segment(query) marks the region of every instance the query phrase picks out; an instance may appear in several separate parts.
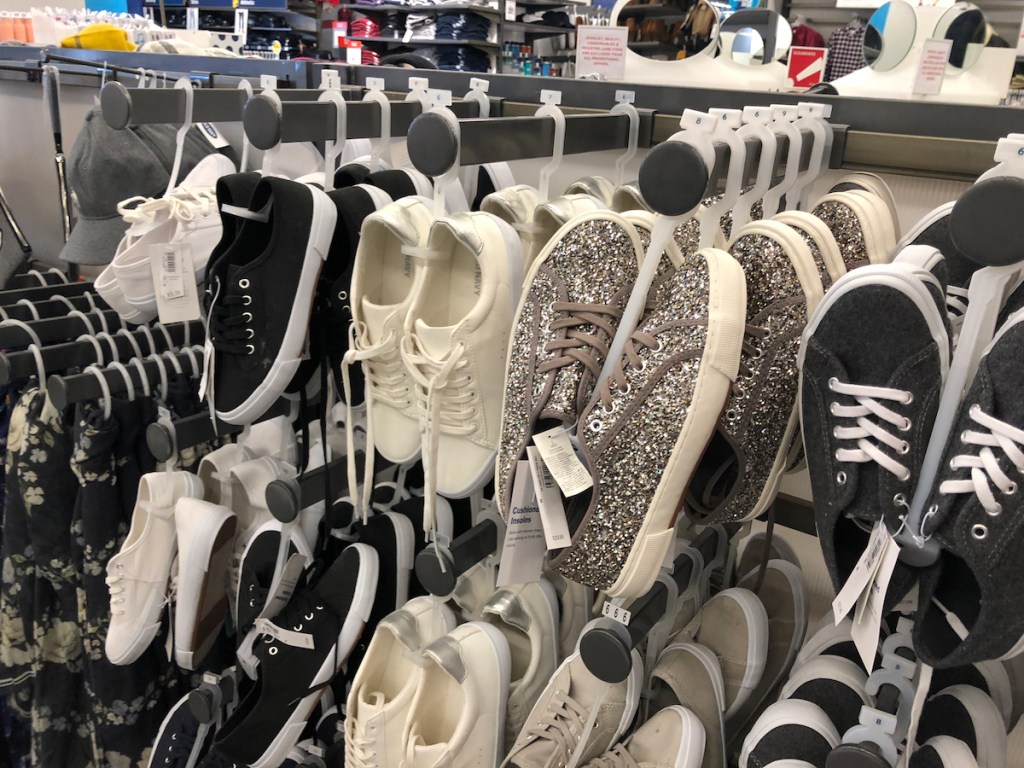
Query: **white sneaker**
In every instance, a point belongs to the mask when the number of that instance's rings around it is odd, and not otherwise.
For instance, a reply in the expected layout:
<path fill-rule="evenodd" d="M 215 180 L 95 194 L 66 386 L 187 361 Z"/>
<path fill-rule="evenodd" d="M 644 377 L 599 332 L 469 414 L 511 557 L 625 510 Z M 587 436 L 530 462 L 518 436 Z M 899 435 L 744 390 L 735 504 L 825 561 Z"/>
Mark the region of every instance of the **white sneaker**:
<path fill-rule="evenodd" d="M 122 262 L 145 259 L 148 268 L 149 249 L 151 245 L 167 242 L 173 231 L 173 225 L 164 218 L 148 221 L 142 221 L 131 224 L 116 248 L 114 258 Z M 97 276 L 94 285 L 96 291 L 113 310 L 117 311 L 120 317 L 127 322 L 143 325 L 156 317 L 155 309 L 151 312 L 142 312 L 132 305 L 126 297 L 112 262 Z"/>
<path fill-rule="evenodd" d="M 356 672 L 348 698 L 345 726 L 345 761 L 348 768 L 400 768 L 404 753 L 404 730 L 418 681 L 419 667 L 411 660 L 426 646 L 451 632 L 456 626 L 455 616 L 443 602 L 434 598 L 420 597 L 412 600 L 386 617 L 378 624 L 363 660 Z"/>
<path fill-rule="evenodd" d="M 513 227 L 519 235 L 524 259 L 532 253 L 535 236 L 534 213 L 541 201 L 539 191 L 531 186 L 523 184 L 504 188 L 487 195 L 481 202 L 480 210 L 498 217 Z"/>
<path fill-rule="evenodd" d="M 487 213 L 461 213 L 438 220 L 432 227 L 429 242 L 431 265 L 413 296 L 405 322 L 400 351 L 408 373 L 415 383 L 422 436 L 426 504 L 425 526 L 431 521 L 434 491 L 448 497 L 464 498 L 493 478 L 505 384 L 505 367 L 510 329 L 524 279 L 519 239 L 510 225 Z"/>
<path fill-rule="evenodd" d="M 177 548 L 174 514 L 176 500 L 185 497 L 202 498 L 202 486 L 197 476 L 187 472 L 157 472 L 143 475 L 140 481 L 137 501 L 133 512 L 130 530 L 119 552 L 108 561 L 106 582 L 109 588 L 111 618 L 105 646 L 107 656 L 112 664 L 126 665 L 136 660 L 150 644 L 159 632 L 161 615 L 166 601 L 171 568 Z"/>
<path fill-rule="evenodd" d="M 510 676 L 510 660 L 508 644 L 501 632 L 493 626 L 479 622 L 471 622 L 460 626 L 423 649 L 421 656 L 425 663 L 418 676 L 418 682 L 404 733 L 406 751 L 401 768 L 496 768 L 503 752 L 502 734 Z"/>
<path fill-rule="evenodd" d="M 631 652 L 633 667 L 629 677 L 621 683 L 609 684 L 597 679 L 585 666 L 577 645 L 576 651 L 559 666 L 531 711 L 523 729 L 502 765 L 514 768 L 549 768 L 553 766 L 572 768 L 600 756 L 619 740 L 632 722 L 638 707 L 643 678 L 643 665 L 637 650 Z"/>
<path fill-rule="evenodd" d="M 405 318 L 416 290 L 423 281 L 427 267 L 417 261 L 424 251 L 433 217 L 431 206 L 424 198 L 408 197 L 387 205 L 364 219 L 354 263 L 350 294 L 353 320 L 349 350 L 345 354 L 342 370 L 346 403 L 352 403 L 348 369 L 353 363 L 362 363 L 365 375 L 365 389 L 367 441 L 388 460 L 403 465 L 418 457 L 420 450 L 419 416 L 412 378 L 403 364 L 399 349 Z M 350 494 L 360 485 L 368 489 L 373 485 L 373 450 L 367 450 L 363 482 L 359 484 L 356 477 L 354 440 L 354 419 L 350 406 L 346 418 Z M 352 495 L 357 511 L 365 511 L 369 501 Z"/>
<path fill-rule="evenodd" d="M 558 624 L 558 606 L 555 590 L 545 579 L 541 581 L 501 588 L 492 596 L 483 609 L 485 620 L 497 627 L 504 635 L 509 643 L 511 658 L 511 677 L 504 735 L 505 752 L 510 750 L 522 728 L 533 706 L 547 685 L 558 664 L 557 632 Z"/>
<path fill-rule="evenodd" d="M 228 610 L 228 580 L 236 522 L 236 515 L 227 507 L 188 497 L 177 500 L 174 514 L 179 550 L 177 594 L 174 616 L 174 645 L 176 662 L 182 669 L 193 670 L 206 656 L 217 637 Z"/>
<path fill-rule="evenodd" d="M 231 494 L 232 510 L 238 517 L 236 549 L 245 544 L 257 528 L 268 522 L 278 522 L 266 504 L 266 488 L 272 481 L 287 476 L 288 470 L 282 463 L 272 457 L 263 456 L 237 465 L 230 469 L 229 474 L 232 489 Z"/>
<path fill-rule="evenodd" d="M 251 426 L 245 435 L 241 436 L 239 442 L 252 453 L 254 457 L 272 457 L 293 466 L 297 466 L 299 453 L 297 437 L 288 416 L 279 416 L 258 423 Z"/>
<path fill-rule="evenodd" d="M 228 508 L 232 508 L 232 488 L 230 470 L 237 465 L 251 460 L 257 457 L 253 453 L 240 443 L 228 443 L 216 449 L 203 457 L 200 462 L 197 473 L 203 484 L 204 494 L 204 499 L 210 503 L 222 505 Z"/>

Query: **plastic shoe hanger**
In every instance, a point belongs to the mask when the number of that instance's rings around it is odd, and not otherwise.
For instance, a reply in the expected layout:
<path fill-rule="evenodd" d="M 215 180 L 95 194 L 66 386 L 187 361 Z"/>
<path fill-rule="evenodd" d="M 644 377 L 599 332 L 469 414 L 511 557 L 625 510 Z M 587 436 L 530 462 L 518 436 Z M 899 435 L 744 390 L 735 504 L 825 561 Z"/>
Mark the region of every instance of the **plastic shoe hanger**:
<path fill-rule="evenodd" d="M 561 91 L 542 90 L 540 96 L 541 106 L 534 115 L 538 117 L 549 117 L 553 119 L 555 124 L 555 129 L 552 153 L 552 158 L 540 171 L 538 188 L 540 193 L 539 200 L 544 201 L 550 200 L 550 180 L 561 164 L 564 152 L 565 134 L 565 117 L 559 106 L 561 99 Z"/>
<path fill-rule="evenodd" d="M 778 149 L 778 138 L 770 126 L 775 116 L 771 107 L 745 107 L 742 114 L 743 125 L 737 132 L 742 140 L 752 136 L 761 142 L 761 151 L 755 181 L 752 187 L 740 195 L 733 209 L 732 233 L 736 232 L 751 220 L 751 208 L 754 203 L 762 199 L 771 186 Z"/>
<path fill-rule="evenodd" d="M 808 103 L 799 103 L 797 110 L 798 118 L 793 125 L 798 131 L 806 128 L 811 132 L 813 140 L 808 169 L 798 175 L 797 181 L 787 194 L 787 209 L 806 208 L 808 204 L 812 185 L 817 180 L 826 164 L 827 154 L 831 150 L 830 131 L 825 118 L 831 115 L 831 105 Z"/>
<path fill-rule="evenodd" d="M 334 178 L 339 159 L 344 149 L 347 135 L 347 108 L 343 97 L 339 90 L 327 87 L 318 98 L 319 102 L 332 101 L 336 108 L 336 129 L 334 139 L 325 143 L 324 160 L 324 175 L 323 188 L 326 193 L 334 190 Z"/>
<path fill-rule="evenodd" d="M 177 185 L 180 171 L 185 139 L 192 124 L 194 94 L 192 82 L 188 77 L 181 77 L 175 83 L 174 88 L 184 90 L 185 94 L 185 102 L 184 119 L 179 128 L 176 135 L 176 145 L 175 156 L 165 196 L 169 195 Z"/>
<path fill-rule="evenodd" d="M 710 109 L 709 114 L 718 120 L 714 132 L 714 137 L 725 142 L 730 149 L 726 186 L 719 200 L 705 207 L 700 214 L 701 224 L 700 248 L 713 247 L 718 232 L 719 222 L 722 215 L 734 207 L 741 195 L 746 156 L 746 145 L 736 130 L 742 126 L 742 114 L 741 110 L 719 109 Z"/>
<path fill-rule="evenodd" d="M 640 116 L 633 103 L 636 95 L 631 91 L 616 91 L 617 104 L 610 110 L 610 114 L 626 114 L 630 122 L 627 147 L 624 153 L 616 160 L 614 178 L 615 187 L 621 187 L 625 182 L 625 170 L 628 163 L 636 156 L 639 138 Z"/>
<path fill-rule="evenodd" d="M 380 108 L 380 136 L 373 140 L 369 161 L 369 171 L 374 172 L 382 169 L 382 163 L 391 168 L 391 104 L 384 91 L 384 78 L 367 78 L 365 83 L 367 90 L 362 100 L 376 102 Z"/>
<path fill-rule="evenodd" d="M 239 172 L 243 173 L 247 172 L 251 146 L 252 146 L 244 130 L 242 132 L 242 152 L 239 164 Z M 252 98 L 253 94 L 253 89 L 251 84 L 248 80 L 243 78 L 238 84 L 238 89 L 246 91 L 246 99 Z"/>
<path fill-rule="evenodd" d="M 763 199 L 763 218 L 767 220 L 779 212 L 782 198 L 787 195 L 797 182 L 802 151 L 802 134 L 796 128 L 794 124 L 797 117 L 797 109 L 791 105 L 772 105 L 772 109 L 774 118 L 772 126 L 787 136 L 789 143 L 785 175 L 781 182 L 766 193 Z"/>
<path fill-rule="evenodd" d="M 470 78 L 470 89 L 463 97 L 463 101 L 474 101 L 478 104 L 479 112 L 478 117 L 484 119 L 490 117 L 490 101 L 487 95 L 489 88 L 489 82 L 481 78 Z M 471 201 L 475 199 L 477 191 L 477 185 L 479 177 L 479 166 L 466 166 L 462 171 L 461 183 L 467 199 Z"/>

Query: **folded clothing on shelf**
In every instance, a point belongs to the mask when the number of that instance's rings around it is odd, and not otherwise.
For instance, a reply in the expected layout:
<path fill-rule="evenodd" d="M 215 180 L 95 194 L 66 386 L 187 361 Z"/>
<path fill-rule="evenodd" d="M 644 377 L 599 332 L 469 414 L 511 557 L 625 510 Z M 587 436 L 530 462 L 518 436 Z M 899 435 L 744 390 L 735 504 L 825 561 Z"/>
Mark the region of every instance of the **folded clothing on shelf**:
<path fill-rule="evenodd" d="M 440 49 L 437 54 L 437 64 L 439 69 L 446 70 L 474 72 L 487 72 L 490 68 L 490 58 L 486 53 L 468 46 L 453 46 Z"/>
<path fill-rule="evenodd" d="M 490 20 L 478 14 L 469 12 L 449 12 L 438 15 L 436 23 L 435 39 L 470 40 L 488 40 L 491 24 Z"/>

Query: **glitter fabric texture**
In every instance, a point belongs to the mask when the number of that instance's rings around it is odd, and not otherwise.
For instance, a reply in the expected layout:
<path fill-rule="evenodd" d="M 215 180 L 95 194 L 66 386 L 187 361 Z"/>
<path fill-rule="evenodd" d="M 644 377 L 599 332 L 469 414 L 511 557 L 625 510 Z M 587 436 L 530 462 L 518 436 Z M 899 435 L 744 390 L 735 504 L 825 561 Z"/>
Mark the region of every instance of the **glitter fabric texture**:
<path fill-rule="evenodd" d="M 822 253 L 813 237 L 805 230 L 801 227 L 790 225 L 801 237 L 807 245 L 810 251 L 819 275 L 823 289 L 827 291 L 832 286 L 832 279 L 828 272 L 826 264 Z"/>
<path fill-rule="evenodd" d="M 605 217 L 588 219 L 567 231 L 539 266 L 522 300 L 522 309 L 512 335 L 496 476 L 496 494 L 503 515 L 506 519 L 510 508 L 512 477 L 517 462 L 523 459 L 538 420 L 545 420 L 544 430 L 559 423 L 573 424 L 592 394 L 595 380 L 589 368 L 578 359 L 542 374 L 537 370 L 565 350 L 548 350 L 549 344 L 568 338 L 570 332 L 593 336 L 609 344 L 611 339 L 605 331 L 592 323 L 552 330 L 551 325 L 568 313 L 554 311 L 554 303 L 610 305 L 622 312 L 637 275 L 639 256 L 636 229 L 613 213 Z M 591 356 L 598 367 L 603 364 L 603 354 L 589 345 L 578 348 L 579 352 Z"/>
<path fill-rule="evenodd" d="M 870 263 L 867 248 L 861 224 L 855 212 L 846 204 L 837 200 L 827 200 L 820 203 L 811 212 L 827 225 L 833 234 L 838 244 L 847 272 Z"/>
<path fill-rule="evenodd" d="M 767 332 L 762 338 L 748 333 L 740 368 L 740 376 L 727 403 L 719 431 L 736 453 L 731 485 L 721 490 L 691 486 L 691 502 L 703 521 L 710 523 L 744 519 L 753 513 L 766 486 L 772 478 L 772 468 L 780 449 L 789 448 L 786 432 L 795 408 L 798 384 L 797 356 L 801 334 L 807 320 L 806 300 L 795 269 L 785 248 L 774 239 L 763 234 L 747 234 L 738 238 L 729 250 L 743 268 L 747 286 L 747 324 Z M 702 467 L 701 477 L 714 476 L 715 467 Z"/>
<path fill-rule="evenodd" d="M 624 356 L 625 392 L 613 383 L 610 409 L 599 400 L 582 415 L 578 431 L 579 443 L 595 481 L 585 514 L 570 507 L 574 503 L 587 503 L 587 493 L 572 498 L 568 512 L 569 520 L 582 518 L 569 547 L 559 552 L 551 564 L 566 577 L 602 590 L 611 586 L 620 574 L 656 492 L 692 404 L 693 393 L 707 336 L 710 276 L 702 256 L 688 259 L 687 265 L 665 276 L 652 286 L 652 301 L 637 328 L 658 340 L 655 348 L 633 342 L 641 364 L 637 369 Z"/>

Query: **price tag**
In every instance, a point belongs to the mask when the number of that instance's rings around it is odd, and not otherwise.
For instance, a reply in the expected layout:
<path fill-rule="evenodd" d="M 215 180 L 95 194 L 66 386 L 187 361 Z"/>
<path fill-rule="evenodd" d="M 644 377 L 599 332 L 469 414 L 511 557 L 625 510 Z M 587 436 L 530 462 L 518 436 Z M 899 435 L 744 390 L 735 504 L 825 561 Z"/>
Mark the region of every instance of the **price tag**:
<path fill-rule="evenodd" d="M 543 528 L 530 475 L 529 461 L 519 461 L 515 474 L 511 502 L 511 513 L 508 520 L 496 582 L 496 586 L 534 582 L 540 579 L 546 552 Z"/>
<path fill-rule="evenodd" d="M 886 532 L 881 559 L 869 585 L 860 598 L 851 632 L 852 637 L 868 673 L 872 672 L 877 651 L 885 597 L 900 550 L 899 546 L 891 536 Z"/>
<path fill-rule="evenodd" d="M 557 427 L 534 436 L 533 441 L 540 453 L 547 467 L 565 496 L 574 496 L 593 486 L 593 480 L 590 474 L 576 454 L 566 429 L 562 427 Z"/>
<path fill-rule="evenodd" d="M 606 601 L 602 609 L 602 615 L 615 621 L 625 626 L 629 625 L 631 618 L 631 612 L 627 609 L 621 606 L 615 604 L 611 601 Z"/>
<path fill-rule="evenodd" d="M 546 545 L 549 550 L 563 548 L 569 545 L 571 538 L 561 497 L 556 482 L 548 470 L 537 448 L 533 446 L 527 446 L 527 453 L 532 471 L 531 474 L 545 536 Z"/>
<path fill-rule="evenodd" d="M 875 574 L 885 552 L 887 539 L 892 540 L 884 523 L 879 520 L 873 529 L 867 547 L 855 566 L 850 576 L 832 603 L 834 619 L 837 625 L 858 603 L 860 598 Z"/>
<path fill-rule="evenodd" d="M 161 323 L 182 322 L 201 319 L 195 275 L 190 248 L 187 243 L 150 245 L 150 262 L 156 294 L 158 312 Z"/>
<path fill-rule="evenodd" d="M 188 7 L 186 10 L 186 31 L 197 31 L 199 28 L 199 7 Z"/>
<path fill-rule="evenodd" d="M 249 9 L 240 7 L 235 10 L 234 17 L 234 34 L 240 37 L 243 45 L 246 43 L 247 39 L 249 13 Z"/>
<path fill-rule="evenodd" d="M 414 35 L 414 29 L 411 27 L 407 27 L 402 39 L 402 43 L 408 44 L 412 39 Z"/>
<path fill-rule="evenodd" d="M 512 22 L 516 21 L 517 11 L 517 4 L 515 0 L 505 0 L 504 15 L 505 20 Z"/>
<path fill-rule="evenodd" d="M 260 76 L 260 89 L 277 90 L 277 76 L 264 74 Z"/>

